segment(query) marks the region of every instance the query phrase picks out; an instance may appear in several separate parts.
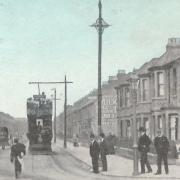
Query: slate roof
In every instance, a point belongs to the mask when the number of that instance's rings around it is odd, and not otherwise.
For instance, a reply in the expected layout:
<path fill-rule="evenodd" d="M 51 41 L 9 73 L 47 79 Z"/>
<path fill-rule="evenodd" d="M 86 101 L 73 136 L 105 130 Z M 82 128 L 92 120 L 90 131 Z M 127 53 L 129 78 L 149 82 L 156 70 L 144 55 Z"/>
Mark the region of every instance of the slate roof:
<path fill-rule="evenodd" d="M 148 69 L 151 70 L 153 68 L 158 67 L 162 67 L 174 61 L 178 58 L 180 57 L 180 48 L 172 48 L 172 49 L 165 52 L 161 57 L 157 58 L 158 60 Z"/>
<path fill-rule="evenodd" d="M 149 73 L 149 68 L 153 67 L 155 63 L 156 64 L 158 60 L 158 58 L 154 58 L 149 61 L 143 64 L 137 71 L 137 75 L 141 75 L 139 76 L 144 75 Z"/>
<path fill-rule="evenodd" d="M 128 79 L 130 78 L 130 73 L 126 74 L 120 75 L 118 77 L 118 81 L 116 87 L 115 88 L 121 87 L 119 86 L 129 85 L 129 83 Z"/>

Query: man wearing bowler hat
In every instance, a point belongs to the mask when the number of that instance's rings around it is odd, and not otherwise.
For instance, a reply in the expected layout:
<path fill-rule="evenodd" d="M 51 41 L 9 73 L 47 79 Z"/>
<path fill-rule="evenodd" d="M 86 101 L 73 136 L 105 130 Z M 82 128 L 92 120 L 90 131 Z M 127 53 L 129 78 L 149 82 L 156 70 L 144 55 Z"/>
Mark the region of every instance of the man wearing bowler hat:
<path fill-rule="evenodd" d="M 151 142 L 150 138 L 146 135 L 146 131 L 144 127 L 140 127 L 139 130 L 141 134 L 139 138 L 138 147 L 139 153 L 140 151 L 140 156 L 141 170 L 141 174 L 145 173 L 145 164 L 148 170 L 148 173 L 152 172 L 152 169 L 149 163 L 147 153 L 148 153 L 150 148 L 149 147 L 151 143 Z"/>

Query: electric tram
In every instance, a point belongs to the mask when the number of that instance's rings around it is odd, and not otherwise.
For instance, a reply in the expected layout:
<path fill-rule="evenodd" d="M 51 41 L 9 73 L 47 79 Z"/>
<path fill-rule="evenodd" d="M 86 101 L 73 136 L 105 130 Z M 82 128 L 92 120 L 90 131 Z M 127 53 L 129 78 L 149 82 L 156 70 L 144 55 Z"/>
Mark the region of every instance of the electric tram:
<path fill-rule="evenodd" d="M 30 152 L 35 153 L 42 152 L 51 152 L 52 150 L 51 146 L 52 134 L 52 100 L 46 98 L 46 96 L 43 91 L 43 93 L 38 95 L 33 95 L 33 97 L 28 98 L 27 101 L 27 111 L 28 127 L 28 131 L 27 136 L 29 140 L 29 148 Z"/>

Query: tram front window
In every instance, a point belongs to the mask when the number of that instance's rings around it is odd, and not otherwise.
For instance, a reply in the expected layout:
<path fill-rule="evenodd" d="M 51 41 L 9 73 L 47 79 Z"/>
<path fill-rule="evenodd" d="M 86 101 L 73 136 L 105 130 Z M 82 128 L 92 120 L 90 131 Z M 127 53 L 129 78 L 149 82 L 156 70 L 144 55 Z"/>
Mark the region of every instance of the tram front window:
<path fill-rule="evenodd" d="M 37 138 L 37 142 L 40 143 L 42 143 L 42 136 L 41 135 L 43 127 L 43 119 L 37 119 L 36 122 Z"/>

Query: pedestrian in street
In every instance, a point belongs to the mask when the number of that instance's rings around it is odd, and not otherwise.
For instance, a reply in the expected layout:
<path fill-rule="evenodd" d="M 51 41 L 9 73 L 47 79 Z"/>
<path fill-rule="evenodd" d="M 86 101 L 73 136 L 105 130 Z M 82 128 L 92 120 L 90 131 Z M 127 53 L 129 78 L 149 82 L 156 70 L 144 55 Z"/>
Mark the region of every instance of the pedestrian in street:
<path fill-rule="evenodd" d="M 95 138 L 94 134 L 91 134 L 90 137 L 91 142 L 90 143 L 90 155 L 92 159 L 92 163 L 93 171 L 94 173 L 98 173 L 99 171 L 98 160 L 99 158 L 100 148 L 98 143 L 95 139 Z"/>
<path fill-rule="evenodd" d="M 24 144 L 20 143 L 19 143 L 17 138 L 14 139 L 14 145 L 11 147 L 10 160 L 13 164 L 14 162 L 15 172 L 15 177 L 16 179 L 19 178 L 20 175 L 22 171 L 23 165 L 23 158 L 26 153 L 26 152 L 25 148 L 26 149 Z"/>
<path fill-rule="evenodd" d="M 9 137 L 9 143 L 11 147 L 13 144 L 13 137 L 11 133 Z"/>
<path fill-rule="evenodd" d="M 108 151 L 107 146 L 105 141 L 105 137 L 104 133 L 100 133 L 100 153 L 102 162 L 103 170 L 103 171 L 107 171 L 107 160 L 106 156 L 108 153 Z"/>
<path fill-rule="evenodd" d="M 169 142 L 166 136 L 163 135 L 161 130 L 158 130 L 157 132 L 157 136 L 154 141 L 154 145 L 157 153 L 157 164 L 158 168 L 156 174 L 154 175 L 158 175 L 161 174 L 161 165 L 163 159 L 164 162 L 164 166 L 166 174 L 170 173 L 169 172 L 168 165 L 168 161 L 167 157 L 169 148 Z"/>
<path fill-rule="evenodd" d="M 106 138 L 107 147 L 108 151 L 108 154 L 115 154 L 115 147 L 114 149 L 115 143 L 115 135 L 112 135 L 112 133 L 110 131 L 109 134 Z"/>
<path fill-rule="evenodd" d="M 141 170 L 141 174 L 144 174 L 145 172 L 145 164 L 148 170 L 147 172 L 150 173 L 152 172 L 152 169 L 148 160 L 148 155 L 147 155 L 150 149 L 149 147 L 151 143 L 151 142 L 150 138 L 146 135 L 146 131 L 144 127 L 140 127 L 139 130 L 141 134 L 139 138 L 138 147 L 138 149 L 140 153 L 140 158 Z"/>

